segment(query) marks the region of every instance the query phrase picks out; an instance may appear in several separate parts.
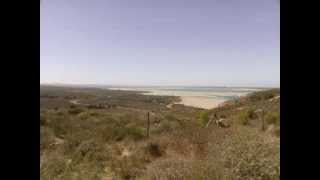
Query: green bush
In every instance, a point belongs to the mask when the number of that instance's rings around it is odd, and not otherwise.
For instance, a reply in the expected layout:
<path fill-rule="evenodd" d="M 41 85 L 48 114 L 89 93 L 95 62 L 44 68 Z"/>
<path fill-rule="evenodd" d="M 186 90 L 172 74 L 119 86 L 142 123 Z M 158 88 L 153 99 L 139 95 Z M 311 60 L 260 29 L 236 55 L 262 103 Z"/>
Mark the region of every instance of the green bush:
<path fill-rule="evenodd" d="M 253 109 L 248 109 L 250 110 L 240 112 L 239 116 L 238 116 L 240 124 L 243 125 L 248 125 L 251 119 L 254 119 L 258 117 L 256 113 L 255 113 Z"/>
<path fill-rule="evenodd" d="M 94 117 L 98 117 L 102 115 L 97 112 L 92 111 L 88 110 L 84 111 L 86 110 L 84 110 L 82 111 L 81 112 L 77 114 L 78 118 L 80 118 L 82 120 L 87 120 Z"/>
<path fill-rule="evenodd" d="M 115 127 L 117 128 L 110 128 L 112 129 L 111 138 L 117 141 L 120 141 L 124 139 L 127 135 L 127 129 L 123 127 L 124 128 L 120 127 Z"/>
<path fill-rule="evenodd" d="M 101 132 L 102 139 L 105 141 L 113 140 L 114 141 L 121 141 L 126 138 L 130 138 L 136 141 L 143 139 L 145 135 L 145 131 L 143 128 L 137 127 L 132 127 L 114 126 L 108 126 L 103 128 L 105 129 L 102 131 Z"/>
<path fill-rule="evenodd" d="M 265 119 L 268 124 L 271 124 L 280 125 L 280 113 L 276 112 L 269 112 L 265 115 Z"/>
<path fill-rule="evenodd" d="M 135 128 L 128 128 L 128 134 L 133 140 L 137 141 L 138 140 L 142 140 L 140 139 L 144 138 L 145 134 L 145 130 L 143 128 L 137 127 L 133 127 Z"/>
<path fill-rule="evenodd" d="M 202 111 L 201 113 L 200 111 L 199 118 L 201 125 L 205 126 L 208 122 L 209 120 L 209 111 Z"/>
<path fill-rule="evenodd" d="M 238 119 L 241 125 L 248 125 L 249 123 L 249 119 L 250 121 L 249 116 L 249 115 L 247 111 L 242 111 L 239 115 Z"/>

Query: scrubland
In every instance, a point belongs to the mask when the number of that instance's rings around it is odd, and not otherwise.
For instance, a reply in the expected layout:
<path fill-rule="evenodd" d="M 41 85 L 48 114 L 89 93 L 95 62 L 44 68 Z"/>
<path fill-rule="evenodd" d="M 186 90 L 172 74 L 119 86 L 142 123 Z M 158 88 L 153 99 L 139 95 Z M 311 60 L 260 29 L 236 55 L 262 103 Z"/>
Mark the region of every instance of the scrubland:
<path fill-rule="evenodd" d="M 275 180 L 280 179 L 280 89 L 275 89 L 254 93 L 242 98 L 226 102 L 220 107 L 208 110 L 190 107 L 178 104 L 167 107 L 171 103 L 179 101 L 179 97 L 167 96 L 152 96 L 142 95 L 137 92 L 106 90 L 90 88 L 73 88 L 40 86 L 40 175 L 42 180 L 83 180 L 98 179 L 105 180 L 120 179 L 163 180 L 212 180 L 249 179 Z M 147 138 L 147 115 L 148 111 L 150 115 L 150 136 Z M 217 119 L 223 119 L 223 123 L 228 125 L 225 129 L 216 124 Z"/>

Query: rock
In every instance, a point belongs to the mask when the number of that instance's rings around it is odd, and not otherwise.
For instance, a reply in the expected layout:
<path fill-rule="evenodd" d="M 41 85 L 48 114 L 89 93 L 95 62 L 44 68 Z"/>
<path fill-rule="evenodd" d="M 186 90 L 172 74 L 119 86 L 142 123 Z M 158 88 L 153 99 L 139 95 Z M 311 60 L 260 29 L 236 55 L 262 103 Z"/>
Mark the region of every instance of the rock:
<path fill-rule="evenodd" d="M 221 118 L 220 119 L 216 121 L 217 126 L 222 128 L 226 128 L 230 127 L 230 125 L 225 123 L 225 119 Z"/>

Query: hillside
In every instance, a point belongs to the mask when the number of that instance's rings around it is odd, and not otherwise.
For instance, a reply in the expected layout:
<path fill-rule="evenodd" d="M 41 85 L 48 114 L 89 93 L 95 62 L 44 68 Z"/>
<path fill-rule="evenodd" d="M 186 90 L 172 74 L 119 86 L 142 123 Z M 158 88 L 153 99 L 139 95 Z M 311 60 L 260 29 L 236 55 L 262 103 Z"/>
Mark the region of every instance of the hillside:
<path fill-rule="evenodd" d="M 119 179 L 141 179 L 145 180 L 162 179 L 255 179 L 280 179 L 280 89 L 275 89 L 254 93 L 240 99 L 227 102 L 219 108 L 207 110 L 179 105 L 167 106 L 180 99 L 173 96 L 152 96 L 142 95 L 137 92 L 106 90 L 91 88 L 81 88 L 40 86 L 40 153 L 41 161 L 40 165 L 41 179 L 52 179 L 77 180 L 100 179 L 104 180 Z M 146 136 L 148 111 L 150 115 L 150 137 Z M 217 120 L 221 120 L 218 126 Z"/>

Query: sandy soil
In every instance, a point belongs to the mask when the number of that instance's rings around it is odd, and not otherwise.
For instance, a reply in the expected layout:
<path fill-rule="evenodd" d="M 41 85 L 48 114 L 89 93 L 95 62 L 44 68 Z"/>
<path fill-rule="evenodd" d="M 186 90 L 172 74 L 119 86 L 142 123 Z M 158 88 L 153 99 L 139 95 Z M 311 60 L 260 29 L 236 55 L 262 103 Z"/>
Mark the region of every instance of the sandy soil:
<path fill-rule="evenodd" d="M 200 97 L 184 96 L 185 97 L 181 97 L 181 102 L 175 104 L 183 104 L 187 106 L 199 107 L 200 108 L 209 109 L 217 107 L 217 106 L 225 101 L 226 100 L 209 99 L 204 97 Z"/>
<path fill-rule="evenodd" d="M 194 92 L 174 91 L 153 90 L 151 91 L 143 94 L 147 95 L 151 95 L 178 96 L 181 98 L 181 101 L 177 103 L 173 103 L 176 104 L 185 104 L 183 105 L 207 109 L 211 109 L 217 107 L 222 103 L 226 101 L 228 99 L 216 98 L 208 98 L 208 96 L 222 96 L 235 95 L 239 96 L 245 94 L 243 93 L 223 92 Z M 166 107 L 171 108 L 172 104 L 171 104 Z"/>

